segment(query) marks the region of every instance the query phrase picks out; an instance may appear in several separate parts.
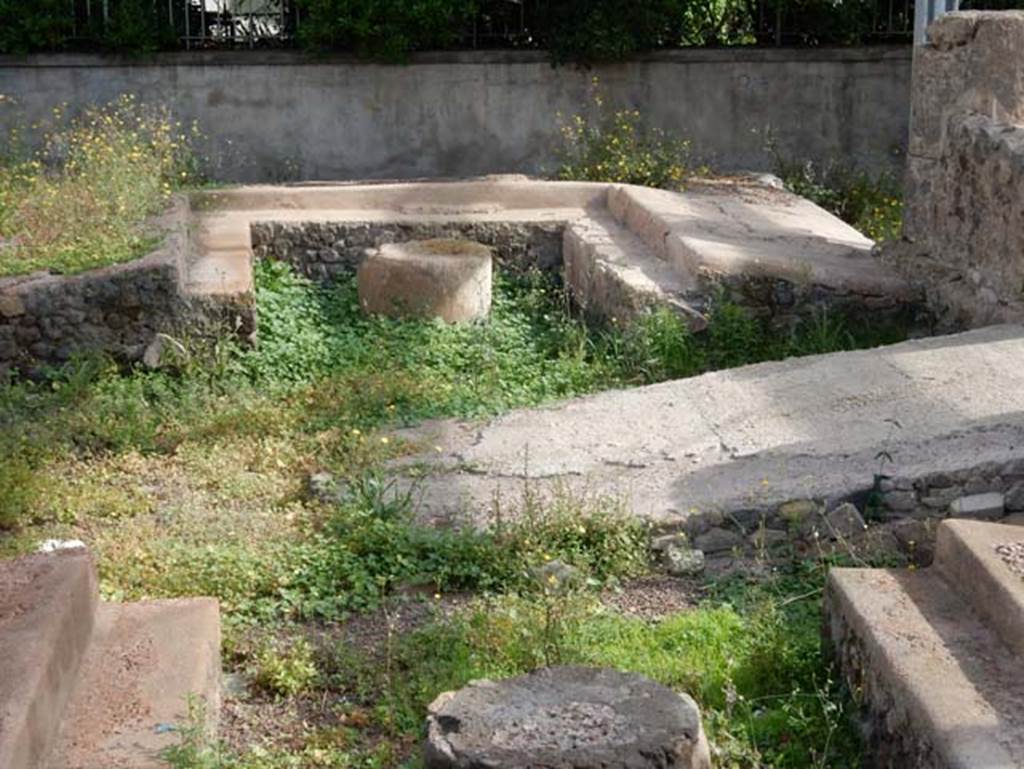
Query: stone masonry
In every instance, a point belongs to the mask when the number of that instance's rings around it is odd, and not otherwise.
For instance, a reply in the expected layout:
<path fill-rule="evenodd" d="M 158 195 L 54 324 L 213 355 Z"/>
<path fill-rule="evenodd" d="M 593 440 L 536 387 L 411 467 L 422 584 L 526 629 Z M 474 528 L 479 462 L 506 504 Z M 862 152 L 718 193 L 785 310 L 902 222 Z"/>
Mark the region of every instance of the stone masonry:
<path fill-rule="evenodd" d="M 904 240 L 891 254 L 913 278 L 924 281 L 930 305 L 947 324 L 973 326 L 1024 319 L 1024 157 L 1024 12 L 967 12 L 945 15 L 929 28 L 929 44 L 915 49 L 911 135 L 909 149 Z"/>
<path fill-rule="evenodd" d="M 253 331 L 254 312 L 250 296 L 218 297 L 189 293 L 184 286 L 188 204 L 182 197 L 154 224 L 166 233 L 160 247 L 140 259 L 68 276 L 43 272 L 0 279 L 0 378 L 13 369 L 31 373 L 41 367 L 60 365 L 79 354 L 102 352 L 120 361 L 139 361 L 158 335 L 230 330 L 245 336 Z"/>

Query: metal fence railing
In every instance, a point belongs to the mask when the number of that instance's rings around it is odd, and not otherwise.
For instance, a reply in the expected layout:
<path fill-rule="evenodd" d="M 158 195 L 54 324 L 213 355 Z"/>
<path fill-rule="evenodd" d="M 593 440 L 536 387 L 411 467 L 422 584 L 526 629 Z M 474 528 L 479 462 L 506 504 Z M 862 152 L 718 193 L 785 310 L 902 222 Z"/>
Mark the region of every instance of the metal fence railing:
<path fill-rule="evenodd" d="M 71 42 L 86 45 L 100 40 L 109 45 L 110 29 L 133 29 L 137 36 L 141 25 L 152 29 L 156 48 L 198 49 L 244 47 L 287 47 L 295 45 L 305 16 L 300 0 L 69 0 L 66 31 Z M 738 17 L 747 42 L 770 46 L 831 44 L 838 43 L 909 42 L 914 34 L 915 0 L 728 0 L 724 3 L 693 0 L 695 9 L 728 9 L 733 24 Z M 553 0 L 478 0 L 478 14 L 454 36 L 458 48 L 534 48 L 545 46 L 544 12 Z M 960 0 L 960 8 L 999 8 L 1024 7 L 1024 0 Z M 951 0 L 917 0 L 931 5 Z M 32 13 L 30 1 L 25 3 L 27 13 Z M 126 25 L 125 14 L 134 15 Z"/>
<path fill-rule="evenodd" d="M 137 3 L 128 11 L 116 0 L 69 0 L 72 23 L 72 39 L 82 41 L 100 38 L 107 30 L 125 22 L 119 15 L 128 12 L 142 17 L 139 21 L 152 29 L 156 40 L 164 46 L 173 41 L 183 48 L 248 47 L 267 45 L 286 46 L 294 40 L 299 13 L 293 0 L 153 0 L 149 8 Z"/>
<path fill-rule="evenodd" d="M 304 16 L 299 0 L 150 0 L 68 0 L 72 40 L 83 42 L 99 39 L 108 28 L 124 22 L 119 13 L 147 14 L 143 21 L 160 32 L 160 47 L 179 47 L 189 49 L 245 47 L 287 47 L 294 44 Z M 913 32 L 914 0 L 846 0 L 836 3 L 826 0 L 733 0 L 734 13 L 742 14 L 746 28 L 758 45 L 808 45 L 851 41 L 839 38 L 855 29 L 859 42 L 910 41 Z M 456 36 L 458 47 L 467 49 L 540 47 L 544 41 L 543 20 L 546 0 L 480 0 L 475 18 Z"/>
<path fill-rule="evenodd" d="M 71 42 L 87 46 L 98 41 L 117 46 L 119 33 L 110 30 L 134 30 L 129 34 L 152 34 L 154 48 L 199 49 L 249 47 L 287 47 L 295 45 L 305 14 L 301 0 L 68 0 L 68 18 L 65 27 Z M 727 0 L 723 3 L 692 0 L 699 13 L 724 13 L 719 23 L 711 19 L 710 26 L 729 23 L 742 30 L 745 42 L 766 46 L 891 42 L 909 42 L 915 33 L 915 0 Z M 478 0 L 476 16 L 454 35 L 455 47 L 468 49 L 542 47 L 546 44 L 545 12 L 554 0 Z M 958 3 L 961 8 L 998 10 L 1024 6 L 1024 0 L 918 0 L 928 19 L 935 17 L 928 9 L 941 4 L 943 10 Z M 733 42 L 711 37 L 710 43 Z M 26 13 L 32 13 L 31 3 L 26 3 Z"/>

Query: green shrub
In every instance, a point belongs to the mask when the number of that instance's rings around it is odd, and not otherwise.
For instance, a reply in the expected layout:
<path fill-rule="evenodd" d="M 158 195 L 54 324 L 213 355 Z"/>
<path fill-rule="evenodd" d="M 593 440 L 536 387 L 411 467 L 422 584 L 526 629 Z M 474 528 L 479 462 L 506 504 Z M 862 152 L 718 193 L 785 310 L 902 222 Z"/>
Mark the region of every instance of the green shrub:
<path fill-rule="evenodd" d="M 35 0 L 30 4 L 20 0 L 0 0 L 0 53 L 25 53 L 36 50 L 55 50 L 61 48 L 72 33 L 72 19 L 69 13 L 69 4 L 63 0 Z"/>
<path fill-rule="evenodd" d="M 177 35 L 161 9 L 151 0 L 107 0 L 107 4 L 109 16 L 105 24 L 95 20 L 91 35 L 106 49 L 134 54 L 144 54 L 162 50 L 173 49 L 177 43 Z"/>
<path fill-rule="evenodd" d="M 38 476 L 31 460 L 15 446 L 0 456 L 0 530 L 14 528 L 25 521 L 37 500 L 37 495 L 41 493 L 42 482 Z"/>
<path fill-rule="evenodd" d="M 458 39 L 463 31 L 471 26 L 476 9 L 475 0 L 299 0 L 299 7 L 304 13 L 299 32 L 304 43 L 312 48 L 352 50 L 364 56 L 392 62 L 402 62 L 413 51 L 448 47 Z"/>
<path fill-rule="evenodd" d="M 875 241 L 896 240 L 902 235 L 903 197 L 902 185 L 893 174 L 886 172 L 875 174 L 852 168 L 842 163 L 831 163 L 823 166 L 810 161 L 799 163 L 784 159 L 770 140 L 768 149 L 774 154 L 776 172 L 789 190 L 808 199 L 842 219 Z"/>
<path fill-rule="evenodd" d="M 261 689 L 271 694 L 284 697 L 292 697 L 315 686 L 319 676 L 312 645 L 302 637 L 289 643 L 276 642 L 272 640 L 265 643 L 255 656 L 253 674 L 253 682 Z"/>
<path fill-rule="evenodd" d="M 632 110 L 609 110 L 595 78 L 592 91 L 594 117 L 576 115 L 561 126 L 562 144 L 558 149 L 559 167 L 555 176 L 562 180 L 593 181 L 632 184 L 673 189 L 679 188 L 692 172 L 690 144 L 687 140 L 672 137 L 660 130 L 646 125 L 639 112 Z"/>
<path fill-rule="evenodd" d="M 761 361 L 766 357 L 766 328 L 744 308 L 727 302 L 720 302 L 714 308 L 709 319 L 707 333 L 708 357 L 709 362 L 714 369 L 726 369 Z"/>
<path fill-rule="evenodd" d="M 641 317 L 634 323 L 624 329 L 617 350 L 623 365 L 627 371 L 637 372 L 643 382 L 655 382 L 688 377 L 701 373 L 707 367 L 707 357 L 704 346 L 695 338 L 685 320 L 669 308 L 661 308 Z"/>
<path fill-rule="evenodd" d="M 549 49 L 556 63 L 568 61 L 587 63 L 624 59 L 643 51 L 693 45 L 734 44 L 752 41 L 750 33 L 752 26 L 746 7 L 735 0 L 646 0 L 642 4 L 631 0 L 549 0 L 539 5 L 536 19 L 540 46 Z"/>

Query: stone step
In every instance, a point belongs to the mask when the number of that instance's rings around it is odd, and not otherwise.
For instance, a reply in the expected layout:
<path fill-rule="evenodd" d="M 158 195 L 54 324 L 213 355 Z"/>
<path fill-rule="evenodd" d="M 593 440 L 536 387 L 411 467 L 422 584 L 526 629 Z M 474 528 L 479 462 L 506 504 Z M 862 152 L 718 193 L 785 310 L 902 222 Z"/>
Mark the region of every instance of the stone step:
<path fill-rule="evenodd" d="M 950 585 L 1000 637 L 1004 643 L 1020 655 L 1024 655 L 1024 574 L 1013 571 L 998 548 L 1007 554 L 1017 552 L 1016 568 L 1024 571 L 1024 536 L 1019 527 L 966 520 L 948 520 L 938 527 L 934 566 Z"/>
<path fill-rule="evenodd" d="M 1000 639 L 935 569 L 921 570 L 834 569 L 830 575 L 826 600 L 827 626 L 850 688 L 866 709 L 870 747 L 876 766 L 892 769 L 923 766 L 939 769 L 1018 769 L 1024 765 L 1024 679 L 1017 654 Z"/>
<path fill-rule="evenodd" d="M 651 307 L 661 305 L 670 307 L 684 316 L 695 331 L 706 327 L 706 319 L 690 300 L 697 290 L 696 280 L 688 273 L 677 269 L 657 256 L 641 238 L 616 221 L 612 216 L 595 214 L 572 222 L 565 229 L 563 241 L 563 256 L 567 283 L 572 287 L 576 299 L 588 313 L 609 320 L 627 321 Z"/>
<path fill-rule="evenodd" d="M 632 186 L 613 186 L 608 192 L 608 208 L 618 220 L 640 236 L 659 257 L 693 273 L 725 278 L 739 276 L 817 285 L 838 291 L 873 297 L 890 297 L 899 302 L 914 302 L 920 298 L 917 290 L 894 269 L 873 257 L 873 242 L 846 223 L 810 201 L 783 190 L 709 180 L 693 182 L 684 194 Z"/>
<path fill-rule="evenodd" d="M 220 250 L 203 250 L 202 256 L 188 262 L 187 273 L 184 283 L 184 291 L 187 296 L 233 297 L 250 293 L 254 286 L 251 251 L 244 249 L 224 249 Z"/>
<path fill-rule="evenodd" d="M 45 758 L 58 731 L 60 720 L 91 638 L 98 595 L 92 559 L 85 550 L 69 550 L 0 562 L 0 767 L 7 769 L 36 769 Z"/>
<path fill-rule="evenodd" d="M 214 599 L 185 599 L 124 604 L 101 604 L 97 610 L 96 628 L 48 765 L 49 769 L 154 769 L 166 767 L 158 753 L 178 740 L 175 729 L 187 719 L 189 697 L 202 699 L 208 726 L 214 724 L 219 710 L 220 630 L 218 604 Z"/>

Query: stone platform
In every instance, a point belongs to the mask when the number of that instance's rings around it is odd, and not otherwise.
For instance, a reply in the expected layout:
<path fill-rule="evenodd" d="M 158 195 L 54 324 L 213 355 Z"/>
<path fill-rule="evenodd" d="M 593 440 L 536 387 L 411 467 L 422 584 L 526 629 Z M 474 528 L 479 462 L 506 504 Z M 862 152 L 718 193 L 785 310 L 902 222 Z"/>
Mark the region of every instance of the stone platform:
<path fill-rule="evenodd" d="M 253 261 L 260 258 L 282 259 L 316 280 L 354 273 L 369 251 L 390 243 L 434 239 L 468 239 L 491 247 L 500 266 L 514 271 L 535 267 L 564 275 L 572 299 L 596 320 L 624 322 L 655 306 L 668 306 L 687 318 L 696 330 L 704 327 L 709 307 L 722 295 L 786 325 L 823 307 L 854 316 L 904 315 L 918 306 L 922 296 L 912 284 L 873 256 L 871 240 L 804 198 L 748 179 L 698 180 L 682 193 L 617 184 L 542 181 L 510 176 L 465 181 L 257 186 L 204 191 L 177 198 L 173 209 L 155 225 L 168 233 L 157 251 L 137 261 L 71 276 L 44 274 L 0 280 L 0 373 L 11 367 L 32 371 L 44 363 L 60 363 L 81 352 L 104 352 L 126 360 L 141 360 L 161 335 L 231 333 L 250 338 L 255 328 Z"/>
<path fill-rule="evenodd" d="M 513 514 L 528 482 L 532 494 L 608 495 L 620 499 L 632 513 L 664 526 L 683 528 L 698 537 L 708 526 L 737 525 L 751 532 L 761 523 L 787 531 L 794 502 L 810 501 L 830 510 L 844 500 L 862 504 L 875 491 L 883 516 L 921 518 L 974 513 L 950 509 L 959 496 L 992 493 L 994 500 L 976 514 L 991 518 L 1024 509 L 1024 342 L 1024 327 L 1008 325 L 868 350 L 830 354 L 748 366 L 645 387 L 603 393 L 545 407 L 515 411 L 486 422 L 439 421 L 397 434 L 423 450 L 404 460 L 415 467 L 415 487 L 424 520 L 465 516 L 485 525 L 499 499 L 505 514 Z"/>
<path fill-rule="evenodd" d="M 827 629 L 846 680 L 862 708 L 865 729 L 876 765 L 885 769 L 924 767 L 941 769 L 1013 769 L 1024 766 L 1024 681 L 1019 658 L 1024 645 L 1024 580 L 1000 551 L 1024 541 L 1024 532 L 1018 527 L 958 519 L 940 524 L 934 565 L 927 570 L 833 569 L 826 594 Z"/>
<path fill-rule="evenodd" d="M 215 724 L 220 702 L 220 629 L 218 604 L 210 598 L 118 604 L 99 602 L 93 561 L 85 550 L 76 549 L 0 562 L 0 765 L 6 769 L 157 769 L 164 766 L 158 752 L 176 741 L 175 727 L 185 721 L 189 696 L 203 700 L 210 725 Z"/>
<path fill-rule="evenodd" d="M 466 181 L 245 187 L 200 193 L 192 198 L 195 228 L 189 265 L 191 290 L 202 293 L 250 283 L 252 255 L 287 260 L 315 278 L 355 270 L 367 249 L 387 243 L 434 238 L 465 238 L 493 246 L 506 267 L 539 266 L 563 271 L 575 300 L 593 315 L 623 320 L 654 304 L 673 306 L 700 326 L 711 298 L 724 288 L 733 300 L 780 316 L 822 306 L 875 314 L 914 305 L 920 297 L 911 284 L 872 256 L 873 242 L 823 209 L 796 195 L 745 179 L 695 181 L 684 193 L 628 185 L 530 180 L 524 177 L 498 177 Z"/>

